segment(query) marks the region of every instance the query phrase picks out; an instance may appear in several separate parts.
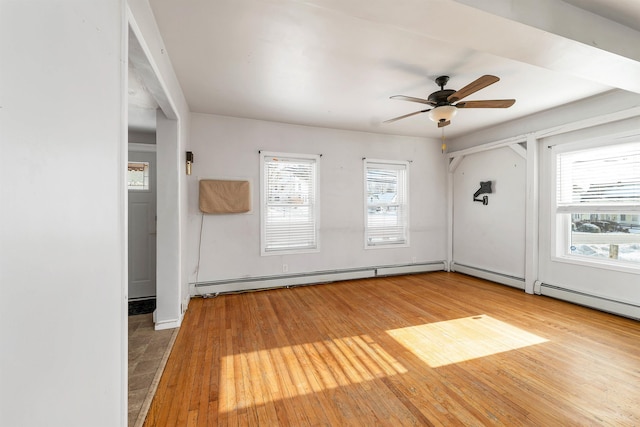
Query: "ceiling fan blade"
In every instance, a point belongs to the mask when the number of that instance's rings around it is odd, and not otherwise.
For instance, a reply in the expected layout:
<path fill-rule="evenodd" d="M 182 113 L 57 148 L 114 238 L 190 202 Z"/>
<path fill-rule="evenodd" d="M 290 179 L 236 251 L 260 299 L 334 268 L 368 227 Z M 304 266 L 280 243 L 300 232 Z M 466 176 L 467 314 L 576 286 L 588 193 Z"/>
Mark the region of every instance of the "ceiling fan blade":
<path fill-rule="evenodd" d="M 450 125 L 451 123 L 452 122 L 448 120 L 446 121 L 442 121 L 438 122 L 438 128 L 444 127 Z"/>
<path fill-rule="evenodd" d="M 389 123 L 394 122 L 401 119 L 405 118 L 421 113 L 427 112 L 431 110 L 432 109 L 426 109 L 424 110 L 423 110 L 411 113 L 401 116 L 390 119 L 383 122 L 384 123 Z"/>
<path fill-rule="evenodd" d="M 484 75 L 461 89 L 448 96 L 447 100 L 452 103 L 460 100 L 500 80 L 498 77 L 490 75 Z"/>
<path fill-rule="evenodd" d="M 420 98 L 413 97 L 401 95 L 396 95 L 389 98 L 394 99 L 423 103 L 424 104 L 435 105 L 435 102 Z"/>
<path fill-rule="evenodd" d="M 465 101 L 460 102 L 455 105 L 458 108 L 507 108 L 511 106 L 515 103 L 516 99 L 506 99 L 502 100 L 491 100 Z"/>

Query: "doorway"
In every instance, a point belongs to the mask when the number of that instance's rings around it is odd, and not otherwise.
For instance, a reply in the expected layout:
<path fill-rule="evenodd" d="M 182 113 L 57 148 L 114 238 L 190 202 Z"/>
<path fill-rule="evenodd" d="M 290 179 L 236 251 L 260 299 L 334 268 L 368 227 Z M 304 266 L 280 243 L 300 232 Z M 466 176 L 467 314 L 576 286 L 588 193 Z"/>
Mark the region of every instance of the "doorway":
<path fill-rule="evenodd" d="M 136 151 L 129 151 L 127 189 L 128 187 L 128 222 L 129 226 L 128 237 L 128 290 L 129 300 L 155 299 L 156 293 L 156 269 L 157 201 L 156 156 L 155 151 L 144 152 Z"/>
<path fill-rule="evenodd" d="M 154 302 L 150 311 L 148 306 L 130 313 L 126 346 L 128 350 L 123 359 L 128 362 L 126 376 L 128 380 L 124 404 L 128 407 L 130 425 L 142 425 L 171 347 L 181 321 L 181 286 L 179 249 L 181 236 L 180 210 L 184 203 L 175 195 L 181 183 L 178 156 L 180 144 L 179 125 L 180 120 L 157 71 L 157 67 L 151 65 L 152 55 L 133 16 L 129 14 L 128 42 L 129 52 L 128 62 L 129 72 L 127 83 L 128 105 L 128 168 L 135 177 L 131 181 L 133 188 L 127 190 L 128 232 L 126 237 L 128 257 L 128 300 L 137 299 L 136 303 Z"/>

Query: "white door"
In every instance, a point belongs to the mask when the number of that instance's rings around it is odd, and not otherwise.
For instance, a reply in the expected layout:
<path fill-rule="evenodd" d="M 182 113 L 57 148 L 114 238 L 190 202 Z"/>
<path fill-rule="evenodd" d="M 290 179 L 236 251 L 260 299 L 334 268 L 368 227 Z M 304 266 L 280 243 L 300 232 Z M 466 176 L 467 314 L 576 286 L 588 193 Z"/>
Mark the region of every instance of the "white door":
<path fill-rule="evenodd" d="M 139 152 L 129 151 L 128 188 L 128 289 L 129 299 L 152 297 L 156 295 L 156 159 L 156 152 Z"/>

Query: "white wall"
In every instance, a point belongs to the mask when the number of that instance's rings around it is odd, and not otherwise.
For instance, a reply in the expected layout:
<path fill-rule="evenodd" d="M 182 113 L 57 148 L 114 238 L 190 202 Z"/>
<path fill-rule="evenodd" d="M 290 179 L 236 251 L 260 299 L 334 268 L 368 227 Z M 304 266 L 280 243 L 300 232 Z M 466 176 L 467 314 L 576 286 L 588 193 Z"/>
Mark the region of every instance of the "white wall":
<path fill-rule="evenodd" d="M 126 346 L 126 226 L 125 203 L 126 115 L 124 110 L 126 65 L 124 1 L 91 0 L 83 2 L 3 1 L 0 17 L 0 54 L 3 72 L 0 81 L 0 377 L 0 426 L 126 426 L 127 407 Z"/>
<path fill-rule="evenodd" d="M 180 219 L 181 210 L 187 206 L 181 204 L 180 181 L 184 179 L 181 175 L 182 169 L 179 163 L 180 156 L 179 151 L 177 121 L 168 119 L 162 111 L 158 110 L 157 115 L 157 169 L 158 173 L 157 238 L 157 265 L 155 329 L 166 329 L 180 326 L 182 318 L 181 303 L 181 253 L 182 249 Z"/>
<path fill-rule="evenodd" d="M 388 136 L 200 114 L 193 114 L 191 120 L 191 144 L 195 157 L 193 173 L 189 181 L 189 202 L 190 282 L 195 282 L 201 217 L 198 207 L 198 179 L 241 179 L 251 181 L 253 211 L 247 215 L 204 215 L 198 282 L 283 274 L 282 264 L 288 264 L 288 274 L 385 265 L 410 264 L 415 256 L 416 263 L 446 260 L 446 178 L 445 159 L 438 142 L 419 138 Z M 322 154 L 320 165 L 320 253 L 260 256 L 259 150 L 292 153 Z M 410 248 L 364 250 L 363 157 L 394 160 L 410 160 Z"/>
<path fill-rule="evenodd" d="M 453 260 L 455 264 L 460 264 L 518 278 L 524 278 L 525 264 L 525 218 L 526 162 L 524 158 L 507 146 L 465 156 L 453 173 Z M 473 201 L 473 195 L 480 187 L 480 181 L 492 181 L 492 193 L 488 195 L 488 205 Z"/>
<path fill-rule="evenodd" d="M 550 180 L 554 171 L 548 146 L 599 139 L 603 145 L 623 135 L 637 134 L 640 127 L 640 118 L 637 114 L 640 103 L 640 95 L 621 91 L 614 91 L 511 122 L 450 141 L 451 152 L 462 151 L 484 143 L 487 147 L 510 138 L 525 140 L 534 137 L 538 142 L 538 168 L 533 167 L 537 162 L 528 162 L 527 176 L 533 178 L 539 189 L 539 210 L 535 212 L 525 211 L 525 218 L 540 217 L 534 228 L 539 234 L 533 234 L 525 242 L 525 250 L 538 244 L 538 252 L 527 258 L 526 271 L 531 271 L 531 277 L 527 277 L 527 282 L 538 281 L 561 289 L 556 295 L 570 300 L 632 317 L 640 317 L 639 271 L 581 265 L 562 261 L 553 257 L 552 249 L 555 242 L 552 232 L 552 198 L 556 195 Z M 455 242 L 455 251 L 473 251 L 477 244 L 472 238 L 465 241 Z M 477 267 L 490 270 L 496 267 L 488 260 L 482 260 Z M 497 174 L 507 173 L 511 165 L 506 161 Z M 454 222 L 454 229 L 467 226 L 458 217 Z M 576 298 L 562 289 L 575 292 Z M 514 250 L 519 252 L 521 248 L 517 243 Z M 615 305 L 617 301 L 628 305 Z M 527 156 L 534 154 L 528 151 Z"/>
<path fill-rule="evenodd" d="M 626 110 L 640 105 L 640 95 L 619 90 L 609 92 L 571 103 L 530 116 L 508 122 L 498 126 L 493 126 L 449 141 L 450 152 L 452 152 L 491 142 L 555 127 L 569 126 L 580 121 L 600 117 L 617 112 Z"/>

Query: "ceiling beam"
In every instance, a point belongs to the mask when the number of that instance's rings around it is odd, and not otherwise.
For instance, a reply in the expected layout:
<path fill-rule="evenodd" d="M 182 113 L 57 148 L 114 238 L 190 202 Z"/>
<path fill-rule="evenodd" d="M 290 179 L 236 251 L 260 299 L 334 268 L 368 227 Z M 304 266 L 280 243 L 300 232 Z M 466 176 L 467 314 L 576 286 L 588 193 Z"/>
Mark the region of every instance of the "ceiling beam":
<path fill-rule="evenodd" d="M 448 43 L 577 77 L 614 88 L 640 93 L 640 32 L 559 0 L 443 0 L 406 0 L 393 11 L 373 3 L 364 9 L 359 2 L 346 2 L 335 0 L 307 0 L 306 4 L 356 18 L 366 20 Z M 424 16 L 430 16 L 436 18 L 425 23 Z"/>
<path fill-rule="evenodd" d="M 561 72 L 620 89 L 640 93 L 640 32 L 605 18 L 558 0 L 496 0 L 489 2 L 478 0 L 452 0 L 458 7 L 452 7 L 459 21 L 465 22 L 465 29 L 454 31 L 448 38 L 452 41 L 469 45 L 479 50 L 551 70 Z M 482 14 L 482 19 L 474 19 L 474 14 Z"/>

